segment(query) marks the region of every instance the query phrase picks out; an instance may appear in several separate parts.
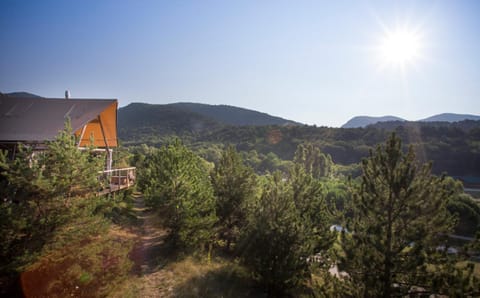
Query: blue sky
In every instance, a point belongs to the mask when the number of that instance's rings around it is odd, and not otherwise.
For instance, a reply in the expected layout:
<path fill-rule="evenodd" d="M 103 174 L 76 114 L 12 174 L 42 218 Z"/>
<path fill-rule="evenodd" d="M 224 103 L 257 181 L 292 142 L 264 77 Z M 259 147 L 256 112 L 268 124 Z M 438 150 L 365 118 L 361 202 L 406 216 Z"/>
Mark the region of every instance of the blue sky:
<path fill-rule="evenodd" d="M 444 112 L 480 114 L 480 1 L 213 1 L 48 1 L 0 0 L 0 92 L 26 91 L 49 97 L 61 97 L 67 88 L 74 97 L 101 98 L 118 98 L 121 106 L 134 102 L 167 103 L 182 101 L 232 105 L 254 109 L 309 124 L 339 126 L 355 115 L 394 115 L 413 120 Z M 376 49 L 384 36 L 385 28 L 408 26 L 421 32 L 421 57 L 402 70 L 394 67 L 380 67 L 381 56 Z"/>

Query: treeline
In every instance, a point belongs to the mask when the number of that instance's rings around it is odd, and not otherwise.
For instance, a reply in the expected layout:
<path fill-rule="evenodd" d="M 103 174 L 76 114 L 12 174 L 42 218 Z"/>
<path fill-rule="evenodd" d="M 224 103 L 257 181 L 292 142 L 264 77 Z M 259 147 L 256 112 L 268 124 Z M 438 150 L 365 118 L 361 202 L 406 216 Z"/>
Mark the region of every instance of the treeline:
<path fill-rule="evenodd" d="M 142 127 L 123 127 L 120 134 L 126 145 L 146 144 L 152 146 L 160 146 L 169 142 L 172 135 L 180 136 L 184 143 L 210 161 L 218 161 L 220 154 L 223 144 L 232 144 L 240 151 L 248 155 L 256 171 L 272 170 L 268 163 L 275 163 L 284 170 L 282 163 L 292 161 L 297 146 L 305 142 L 309 142 L 320 148 L 323 152 L 329 154 L 334 162 L 339 165 L 347 166 L 360 163 L 361 159 L 369 156 L 369 152 L 384 141 L 394 131 L 404 142 L 404 149 L 412 145 L 418 159 L 421 163 L 433 161 L 432 173 L 439 174 L 444 172 L 452 176 L 480 176 L 480 121 L 468 120 L 456 123 L 426 123 L 398 122 L 379 124 L 363 128 L 353 128 L 349 129 L 305 126 L 224 126 L 220 128 L 206 129 L 168 133 L 163 130 L 172 128 Z M 211 148 L 221 148 L 217 150 Z"/>
<path fill-rule="evenodd" d="M 348 179 L 334 170 L 336 166 L 328 154 L 322 152 L 315 143 L 300 144 L 284 170 L 258 175 L 232 145 L 222 151 L 215 163 L 208 162 L 189 149 L 177 139 L 159 148 L 144 146 L 136 148 L 135 159 L 138 169 L 138 185 L 147 199 L 148 204 L 166 214 L 171 243 L 183 254 L 197 254 L 210 256 L 220 250 L 245 266 L 256 280 L 273 296 L 287 295 L 299 288 L 307 288 L 311 295 L 334 297 L 374 297 L 405 296 L 414 291 L 419 295 L 442 294 L 454 296 L 479 295 L 478 280 L 467 257 L 476 249 L 468 246 L 459 248 L 461 254 L 449 254 L 448 234 L 461 225 L 470 228 L 470 234 L 479 230 L 480 211 L 469 195 L 464 195 L 461 184 L 451 178 L 432 175 L 430 164 L 419 165 L 413 146 L 406 152 L 397 137 L 393 134 L 384 145 L 377 147 L 361 165 L 361 176 L 355 180 Z M 330 229 L 335 224 L 342 227 L 340 233 Z M 257 128 L 266 131 L 273 128 Z M 332 270 L 341 272 L 333 275 Z M 284 128 L 288 131 L 296 128 Z"/>

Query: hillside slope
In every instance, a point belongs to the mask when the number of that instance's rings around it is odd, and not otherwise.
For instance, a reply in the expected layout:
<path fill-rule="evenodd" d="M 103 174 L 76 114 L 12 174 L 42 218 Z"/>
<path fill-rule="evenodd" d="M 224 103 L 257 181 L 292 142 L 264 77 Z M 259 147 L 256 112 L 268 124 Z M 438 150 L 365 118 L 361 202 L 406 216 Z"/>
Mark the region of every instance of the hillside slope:
<path fill-rule="evenodd" d="M 153 141 L 159 138 L 175 135 L 194 134 L 206 130 L 214 130 L 223 126 L 221 123 L 194 112 L 180 109 L 172 105 L 156 105 L 141 103 L 133 103 L 118 110 L 118 131 L 120 139 L 130 141 L 128 142 Z"/>
<path fill-rule="evenodd" d="M 138 143 L 143 141 L 149 143 L 154 143 L 171 136 L 186 135 L 192 136 L 201 133 L 217 130 L 226 126 L 236 126 L 295 125 L 299 123 L 255 111 L 231 106 L 221 105 L 212 105 L 192 103 L 157 104 L 133 103 L 118 110 L 118 121 L 119 137 L 124 141 Z"/>
<path fill-rule="evenodd" d="M 300 124 L 293 121 L 270 115 L 269 114 L 243 108 L 225 105 L 213 105 L 194 103 L 175 103 L 168 105 L 189 112 L 193 112 L 212 119 L 224 124 L 239 126 L 243 126 L 245 125 L 252 126 L 275 125 L 279 125 Z"/>

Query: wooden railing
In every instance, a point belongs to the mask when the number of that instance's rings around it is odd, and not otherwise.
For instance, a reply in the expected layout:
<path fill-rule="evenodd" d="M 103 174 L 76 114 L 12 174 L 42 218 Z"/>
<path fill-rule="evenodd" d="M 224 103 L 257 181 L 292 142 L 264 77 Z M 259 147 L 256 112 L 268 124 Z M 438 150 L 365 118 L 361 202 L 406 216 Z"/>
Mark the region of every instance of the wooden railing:
<path fill-rule="evenodd" d="M 102 171 L 99 172 L 100 176 L 99 179 L 102 183 L 104 189 L 98 194 L 102 195 L 108 193 L 109 193 L 128 188 L 134 185 L 136 178 L 136 167 L 128 167 L 126 168 L 121 168 Z"/>

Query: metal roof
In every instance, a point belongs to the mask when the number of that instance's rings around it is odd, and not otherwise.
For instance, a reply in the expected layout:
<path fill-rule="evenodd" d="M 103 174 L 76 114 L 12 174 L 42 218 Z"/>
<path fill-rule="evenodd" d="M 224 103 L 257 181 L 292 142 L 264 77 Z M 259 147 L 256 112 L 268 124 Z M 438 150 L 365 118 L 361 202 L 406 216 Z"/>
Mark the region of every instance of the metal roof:
<path fill-rule="evenodd" d="M 42 142 L 48 140 L 53 140 L 64 127 L 66 119 L 70 119 L 73 132 L 80 130 L 87 124 L 93 120 L 99 119 L 100 114 L 113 104 L 115 105 L 112 127 L 115 134 L 108 137 L 114 137 L 116 142 L 116 114 L 117 100 L 113 99 L 63 99 L 41 98 L 32 98 L 10 97 L 0 94 L 0 142 Z"/>

